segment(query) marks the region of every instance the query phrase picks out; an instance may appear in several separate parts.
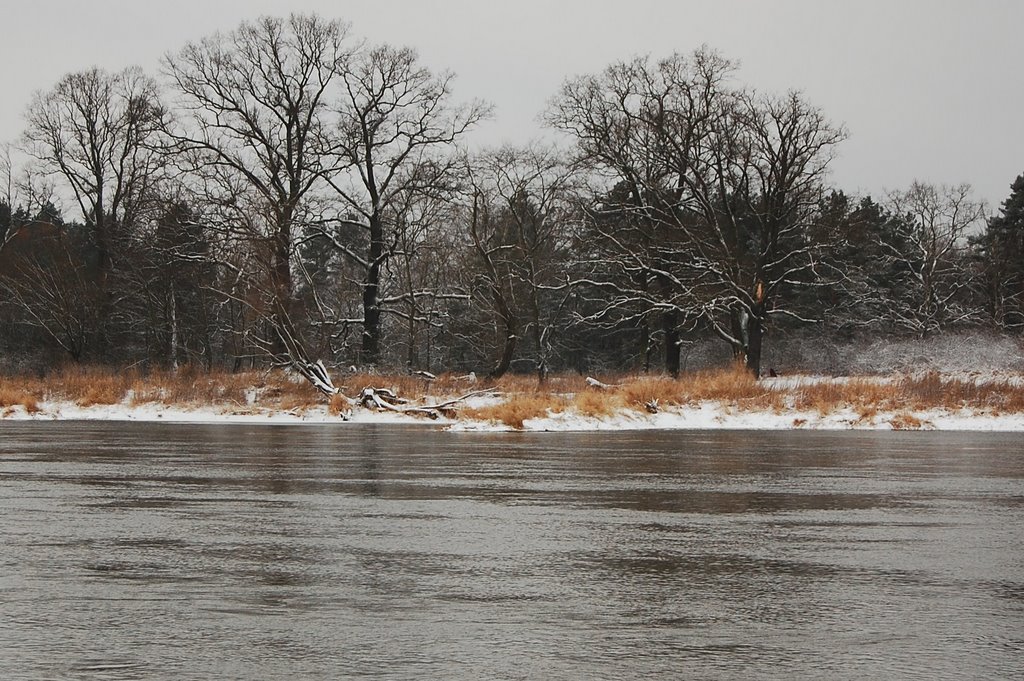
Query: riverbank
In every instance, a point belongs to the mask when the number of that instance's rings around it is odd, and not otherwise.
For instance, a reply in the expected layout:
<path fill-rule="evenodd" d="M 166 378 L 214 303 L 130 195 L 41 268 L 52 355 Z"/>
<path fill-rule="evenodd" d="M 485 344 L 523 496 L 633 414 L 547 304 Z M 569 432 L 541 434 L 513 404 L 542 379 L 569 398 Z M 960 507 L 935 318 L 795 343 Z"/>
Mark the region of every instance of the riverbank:
<path fill-rule="evenodd" d="M 743 371 L 727 370 L 698 373 L 678 378 L 627 376 L 600 380 L 579 376 L 554 376 L 541 387 L 530 377 L 509 377 L 487 384 L 466 376 L 439 377 L 356 375 L 345 377 L 341 393 L 329 402 L 303 381 L 282 372 L 235 374 L 172 373 L 141 375 L 77 368 L 44 379 L 0 378 L 0 416 L 4 419 L 153 421 L 203 423 L 434 423 L 454 431 L 564 431 L 673 429 L 831 429 L 1024 431 L 1024 378 L 1021 374 L 909 375 L 842 377 L 798 376 L 755 380 Z M 368 386 L 386 388 L 399 396 L 398 410 L 457 401 L 426 418 L 423 414 L 364 407 L 343 395 L 356 395 Z"/>

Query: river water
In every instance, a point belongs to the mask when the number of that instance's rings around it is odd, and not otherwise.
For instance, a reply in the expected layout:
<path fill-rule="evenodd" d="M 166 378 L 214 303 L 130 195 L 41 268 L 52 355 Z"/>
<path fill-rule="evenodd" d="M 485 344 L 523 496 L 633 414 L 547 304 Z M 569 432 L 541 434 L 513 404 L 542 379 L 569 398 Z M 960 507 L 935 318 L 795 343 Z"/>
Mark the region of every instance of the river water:
<path fill-rule="evenodd" d="M 762 432 L 642 432 L 579 434 L 454 434 L 428 428 L 341 425 L 276 427 L 54 422 L 2 422 L 0 434 L 0 679 L 483 679 L 1022 678 L 1024 674 L 1024 439 L 1018 434 Z"/>

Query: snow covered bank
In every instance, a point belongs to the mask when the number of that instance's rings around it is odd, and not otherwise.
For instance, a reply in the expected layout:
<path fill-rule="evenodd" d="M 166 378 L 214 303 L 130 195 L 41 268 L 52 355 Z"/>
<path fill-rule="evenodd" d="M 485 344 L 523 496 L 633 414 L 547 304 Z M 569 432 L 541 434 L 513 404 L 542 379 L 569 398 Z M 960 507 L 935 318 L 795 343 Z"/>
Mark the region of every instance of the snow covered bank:
<path fill-rule="evenodd" d="M 1024 414 L 999 415 L 933 410 L 910 413 L 879 413 L 869 419 L 861 418 L 854 410 L 846 409 L 826 414 L 795 411 L 747 411 L 721 404 L 705 403 L 695 407 L 669 408 L 655 414 L 625 411 L 610 416 L 596 417 L 570 412 L 553 413 L 548 416 L 524 420 L 522 431 L 580 431 L 657 429 L 672 430 L 777 430 L 796 429 L 819 430 L 916 430 L 1024 432 Z M 460 420 L 449 426 L 450 430 L 463 432 L 476 431 L 507 431 L 520 430 L 495 421 Z"/>
<path fill-rule="evenodd" d="M 1024 414 L 996 414 L 966 410 L 955 411 L 936 409 L 908 412 L 879 412 L 867 418 L 850 408 L 824 413 L 791 409 L 753 410 L 709 401 L 682 407 L 666 407 L 653 414 L 627 409 L 600 416 L 587 416 L 570 409 L 523 420 L 522 431 L 581 431 L 658 429 L 681 430 L 725 429 L 746 430 L 816 429 L 821 430 L 865 429 L 872 430 L 1024 431 Z M 520 430 L 495 420 L 465 418 L 442 418 L 435 421 L 407 414 L 357 408 L 346 422 L 323 407 L 289 410 L 220 408 L 213 406 L 198 408 L 171 407 L 158 404 L 80 406 L 72 402 L 43 402 L 32 413 L 20 406 L 10 407 L 3 411 L 1 420 L 96 420 L 208 424 L 268 424 L 279 425 L 332 424 L 344 427 L 349 423 L 414 424 L 431 424 L 456 432 L 496 432 Z M 496 398 L 484 396 L 470 406 L 494 405 Z"/>
<path fill-rule="evenodd" d="M 176 407 L 153 403 L 133 405 L 124 404 L 81 406 L 73 402 L 43 402 L 38 405 L 38 411 L 28 411 L 22 406 L 13 406 L 3 411 L 1 420 L 32 420 L 37 421 L 60 420 L 89 420 L 216 424 L 262 424 L 287 425 L 345 423 L 341 417 L 330 413 L 326 407 L 285 410 L 261 409 L 235 409 L 228 407 L 209 406 L 192 408 Z M 429 421 L 411 416 L 382 411 L 358 410 L 352 414 L 349 423 L 431 423 Z"/>

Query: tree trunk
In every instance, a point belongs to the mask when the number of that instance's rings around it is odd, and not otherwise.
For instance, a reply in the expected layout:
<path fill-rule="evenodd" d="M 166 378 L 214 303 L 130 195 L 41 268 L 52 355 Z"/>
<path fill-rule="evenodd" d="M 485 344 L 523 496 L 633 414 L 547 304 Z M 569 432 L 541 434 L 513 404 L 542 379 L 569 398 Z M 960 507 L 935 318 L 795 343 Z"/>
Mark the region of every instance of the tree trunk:
<path fill-rule="evenodd" d="M 97 178 L 98 193 L 93 209 L 93 237 L 97 251 L 97 263 L 100 292 L 106 293 L 108 281 L 108 277 L 111 267 L 110 249 L 108 231 L 106 221 L 104 198 L 101 179 Z"/>
<path fill-rule="evenodd" d="M 677 326 L 678 322 L 678 316 L 676 312 L 665 312 L 663 316 L 664 344 L 665 358 L 665 370 L 673 377 L 678 377 L 680 373 L 681 358 L 680 339 Z"/>
<path fill-rule="evenodd" d="M 170 285 L 168 304 L 169 302 L 170 322 L 169 357 L 168 357 L 171 370 L 177 373 L 179 366 L 178 356 L 179 336 L 179 332 L 176 297 L 173 282 Z"/>
<path fill-rule="evenodd" d="M 491 372 L 489 377 L 493 379 L 499 378 L 507 372 L 514 357 L 518 339 L 516 331 L 516 325 L 513 320 L 503 319 L 503 326 L 505 334 L 501 356 L 497 364 Z"/>
<path fill-rule="evenodd" d="M 495 379 L 499 378 L 507 372 L 514 357 L 518 342 L 518 318 L 510 305 L 499 283 L 497 271 L 487 253 L 483 253 L 492 280 L 490 284 L 494 304 L 504 332 L 504 337 L 502 341 L 502 351 L 499 361 L 490 373 L 490 378 Z"/>
<path fill-rule="evenodd" d="M 417 334 L 415 317 L 416 315 L 416 307 L 414 302 L 409 305 L 407 324 L 407 331 L 408 341 L 406 357 L 406 363 L 407 367 L 410 371 L 416 368 L 417 363 Z"/>
<path fill-rule="evenodd" d="M 760 378 L 763 332 L 764 334 L 763 320 L 759 315 L 750 313 L 744 308 L 734 308 L 731 313 L 732 336 L 740 342 L 732 344 L 734 357 L 746 367 L 756 378 Z"/>
<path fill-rule="evenodd" d="M 361 359 L 365 365 L 376 366 L 380 361 L 381 312 L 379 305 L 379 293 L 381 273 L 384 256 L 383 226 L 379 215 L 373 215 L 369 221 L 370 235 L 369 266 L 363 288 L 363 329 Z"/>
<path fill-rule="evenodd" d="M 752 315 L 748 317 L 747 334 L 746 367 L 755 377 L 759 379 L 761 374 L 761 362 L 763 331 L 763 320 L 758 316 Z"/>
<path fill-rule="evenodd" d="M 278 330 L 284 330 L 289 324 L 288 318 L 292 311 L 292 282 L 290 264 L 290 226 L 288 221 L 291 217 L 285 216 L 281 220 L 274 237 L 271 267 L 271 278 L 272 294 L 275 299 L 272 303 L 279 318 L 275 322 L 280 328 L 273 330 L 271 337 L 271 354 L 279 358 L 287 355 L 287 349 Z"/>
<path fill-rule="evenodd" d="M 645 318 L 639 330 L 643 348 L 643 363 L 642 370 L 644 374 L 650 374 L 652 363 L 653 343 L 649 325 Z"/>

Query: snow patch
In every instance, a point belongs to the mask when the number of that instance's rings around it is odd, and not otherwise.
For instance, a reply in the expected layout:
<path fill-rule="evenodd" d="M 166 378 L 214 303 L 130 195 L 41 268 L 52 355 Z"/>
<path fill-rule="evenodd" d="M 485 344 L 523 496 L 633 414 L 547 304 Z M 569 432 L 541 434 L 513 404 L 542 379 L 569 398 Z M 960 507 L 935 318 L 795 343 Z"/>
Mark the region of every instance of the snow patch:
<path fill-rule="evenodd" d="M 910 429 L 951 431 L 999 431 L 1024 432 L 1024 414 L 996 414 L 966 410 L 935 410 L 895 413 L 879 412 L 866 419 L 852 409 L 841 409 L 827 414 L 793 409 L 751 411 L 716 402 L 703 402 L 683 407 L 664 407 L 657 414 L 627 410 L 604 416 L 588 416 L 572 411 L 554 413 L 524 421 L 522 430 L 563 432 L 617 430 L 694 430 L 717 429 L 752 430 L 811 429 L 820 430 L 877 430 Z M 0 418 L 12 420 L 102 420 L 208 424 L 344 424 L 344 418 L 329 412 L 326 406 L 287 411 L 262 409 L 255 406 L 186 408 L 149 403 L 81 406 L 71 402 L 41 402 L 37 411 L 28 412 L 23 406 L 12 406 L 0 412 Z M 440 417 L 434 421 L 413 415 L 380 410 L 355 409 L 348 423 L 435 424 L 456 432 L 499 432 L 516 430 L 500 422 Z M 464 406 L 480 408 L 500 403 L 503 398 L 492 393 L 468 397 Z M 817 381 L 813 376 L 766 380 L 780 389 L 797 385 L 799 381 Z M 990 380 L 987 375 L 977 380 Z"/>

